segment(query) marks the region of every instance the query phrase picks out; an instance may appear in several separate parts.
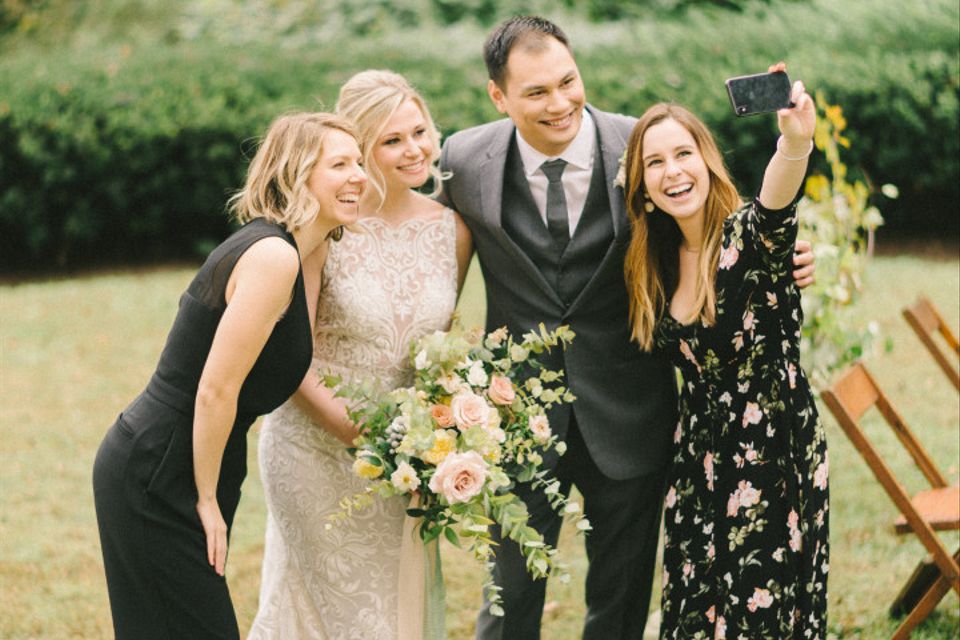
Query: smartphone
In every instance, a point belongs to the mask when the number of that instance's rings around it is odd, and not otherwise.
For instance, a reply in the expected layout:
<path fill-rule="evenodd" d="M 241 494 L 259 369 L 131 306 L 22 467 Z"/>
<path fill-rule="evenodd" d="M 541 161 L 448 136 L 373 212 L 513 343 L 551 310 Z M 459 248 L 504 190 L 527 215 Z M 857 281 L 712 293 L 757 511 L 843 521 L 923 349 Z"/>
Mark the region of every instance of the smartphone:
<path fill-rule="evenodd" d="M 725 82 L 733 109 L 737 116 L 746 116 L 776 111 L 780 109 L 794 106 L 790 100 L 791 90 L 791 84 L 786 72 L 779 71 L 770 73 L 763 73 L 730 78 Z"/>

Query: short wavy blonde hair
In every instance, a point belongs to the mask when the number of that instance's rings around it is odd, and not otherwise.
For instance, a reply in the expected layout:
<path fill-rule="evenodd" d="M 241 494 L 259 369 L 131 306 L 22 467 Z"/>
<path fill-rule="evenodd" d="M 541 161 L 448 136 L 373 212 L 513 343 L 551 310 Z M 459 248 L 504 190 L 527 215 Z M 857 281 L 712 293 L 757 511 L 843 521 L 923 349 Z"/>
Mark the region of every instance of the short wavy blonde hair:
<path fill-rule="evenodd" d="M 437 164 L 440 154 L 440 134 L 422 97 L 403 76 L 388 70 L 365 70 L 354 75 L 341 87 L 335 109 L 337 114 L 349 119 L 357 128 L 364 153 L 364 162 L 370 185 L 380 197 L 379 209 L 385 198 L 385 182 L 382 172 L 373 160 L 372 155 L 376 140 L 382 133 L 387 122 L 401 104 L 407 100 L 412 100 L 419 108 L 425 121 L 427 133 L 431 143 L 431 151 L 428 159 L 430 175 L 433 179 L 433 189 L 429 196 L 434 197 L 440 193 L 442 176 Z"/>
<path fill-rule="evenodd" d="M 319 212 L 320 204 L 307 186 L 310 174 L 322 155 L 324 139 L 331 130 L 342 131 L 359 141 L 356 131 L 350 121 L 336 114 L 317 112 L 305 112 L 281 115 L 271 123 L 248 169 L 244 187 L 233 195 L 228 202 L 228 210 L 241 224 L 257 218 L 264 218 L 281 225 L 291 232 L 313 222 Z"/>

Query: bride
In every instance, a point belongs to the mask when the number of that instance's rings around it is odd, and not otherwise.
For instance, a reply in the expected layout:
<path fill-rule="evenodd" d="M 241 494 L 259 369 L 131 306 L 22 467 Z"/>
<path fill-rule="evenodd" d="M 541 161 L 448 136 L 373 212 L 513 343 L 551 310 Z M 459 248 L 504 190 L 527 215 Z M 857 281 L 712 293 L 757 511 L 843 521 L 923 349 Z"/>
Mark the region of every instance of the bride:
<path fill-rule="evenodd" d="M 315 337 L 313 366 L 294 397 L 264 419 L 259 442 L 259 460 L 268 513 L 259 608 L 249 639 L 388 640 L 397 637 L 400 546 L 406 502 L 400 498 L 377 499 L 373 507 L 357 512 L 347 522 L 328 527 L 328 516 L 338 511 L 340 500 L 363 491 L 365 484 L 355 476 L 346 448 L 357 434 L 357 427 L 348 420 L 342 401 L 321 384 L 317 372 L 338 374 L 346 381 L 375 380 L 385 389 L 412 384 L 408 350 L 411 341 L 431 332 L 448 328 L 472 252 L 471 235 L 459 215 L 414 190 L 432 179 L 439 192 L 439 135 L 422 98 L 400 75 L 387 71 L 364 71 L 352 77 L 341 89 L 336 111 L 354 122 L 359 132 L 370 184 L 361 199 L 358 225 L 330 248 L 322 273 L 313 274 L 313 288 L 308 290 Z"/>

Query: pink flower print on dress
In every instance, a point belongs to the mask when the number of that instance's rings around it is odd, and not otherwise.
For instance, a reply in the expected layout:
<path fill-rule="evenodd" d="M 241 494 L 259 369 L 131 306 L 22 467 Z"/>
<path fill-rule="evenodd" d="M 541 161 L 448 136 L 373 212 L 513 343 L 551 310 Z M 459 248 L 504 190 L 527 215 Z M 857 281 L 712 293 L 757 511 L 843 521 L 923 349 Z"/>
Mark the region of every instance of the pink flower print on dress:
<path fill-rule="evenodd" d="M 778 299 L 776 293 L 768 292 L 766 294 L 768 305 L 770 308 L 775 309 L 778 307 Z"/>
<path fill-rule="evenodd" d="M 665 506 L 668 508 L 673 508 L 677 501 L 677 492 L 675 487 L 671 486 L 665 498 Z"/>
<path fill-rule="evenodd" d="M 814 473 L 814 486 L 821 490 L 826 490 L 828 481 L 829 466 L 827 454 L 825 453 L 823 462 L 818 465 Z"/>
<path fill-rule="evenodd" d="M 725 270 L 729 269 L 736 264 L 739 257 L 739 251 L 734 245 L 730 245 L 723 249 L 720 257 L 718 267 Z"/>
<path fill-rule="evenodd" d="M 743 480 L 738 483 L 738 488 L 735 493 L 739 494 L 739 505 L 744 508 L 748 508 L 759 503 L 760 499 L 761 491 L 753 487 L 751 482 Z"/>
<path fill-rule="evenodd" d="M 788 516 L 788 527 L 790 536 L 789 545 L 791 550 L 798 553 L 801 549 L 802 543 L 802 537 L 798 525 L 799 518 L 797 512 L 792 508 Z"/>
<path fill-rule="evenodd" d="M 797 371 L 796 366 L 792 363 L 788 363 L 787 368 L 788 379 L 789 383 L 789 387 L 792 389 L 796 389 L 796 381 Z"/>
<path fill-rule="evenodd" d="M 747 402 L 745 410 L 742 419 L 742 425 L 745 429 L 748 424 L 758 424 L 762 418 L 763 414 L 758 403 L 751 402 Z"/>
<path fill-rule="evenodd" d="M 773 602 L 773 597 L 769 590 L 756 587 L 754 593 L 748 600 L 747 607 L 749 611 L 754 612 L 759 608 L 769 608 Z"/>
<path fill-rule="evenodd" d="M 698 373 L 701 372 L 701 368 L 694 355 L 689 345 L 686 340 L 681 339 L 679 342 L 679 348 L 682 354 L 685 358 L 696 366 Z"/>
<path fill-rule="evenodd" d="M 744 331 L 753 331 L 756 325 L 755 315 L 752 311 L 748 311 L 743 317 L 743 327 Z"/>
<path fill-rule="evenodd" d="M 711 606 L 707 611 L 705 615 L 710 623 L 715 623 L 715 617 L 716 619 L 715 610 L 715 605 L 711 605 Z"/>
<path fill-rule="evenodd" d="M 722 616 L 718 616 L 715 625 L 715 631 L 714 640 L 726 640 L 726 627 L 725 618 Z"/>
<path fill-rule="evenodd" d="M 740 503 L 739 498 L 739 491 L 735 491 L 729 495 L 727 506 L 727 517 L 733 517 L 737 515 Z"/>
<path fill-rule="evenodd" d="M 714 466 L 713 462 L 714 458 L 712 452 L 708 452 L 704 457 L 703 463 L 708 490 L 713 491 L 714 487 Z"/>

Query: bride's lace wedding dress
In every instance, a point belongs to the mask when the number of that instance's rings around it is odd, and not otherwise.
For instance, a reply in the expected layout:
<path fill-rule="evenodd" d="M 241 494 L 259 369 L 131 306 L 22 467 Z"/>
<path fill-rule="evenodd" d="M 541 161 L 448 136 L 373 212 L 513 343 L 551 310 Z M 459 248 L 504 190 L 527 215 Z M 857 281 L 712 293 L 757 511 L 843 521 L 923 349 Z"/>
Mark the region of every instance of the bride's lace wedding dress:
<path fill-rule="evenodd" d="M 355 476 L 346 447 L 289 401 L 264 419 L 259 440 L 259 461 L 268 510 L 259 610 L 249 635 L 250 640 L 393 640 L 397 634 L 398 570 L 402 525 L 407 502 L 401 498 L 377 499 L 373 507 L 357 512 L 346 522 L 328 527 L 328 516 L 338 511 L 340 499 L 362 492 L 366 483 Z M 445 211 L 439 217 L 410 220 L 395 227 L 377 218 L 361 218 L 358 232 L 347 232 L 340 242 L 332 245 L 324 270 L 316 320 L 314 366 L 350 381 L 377 379 L 384 389 L 410 385 L 409 342 L 433 331 L 448 329 L 457 294 L 456 224 L 453 212 Z"/>

